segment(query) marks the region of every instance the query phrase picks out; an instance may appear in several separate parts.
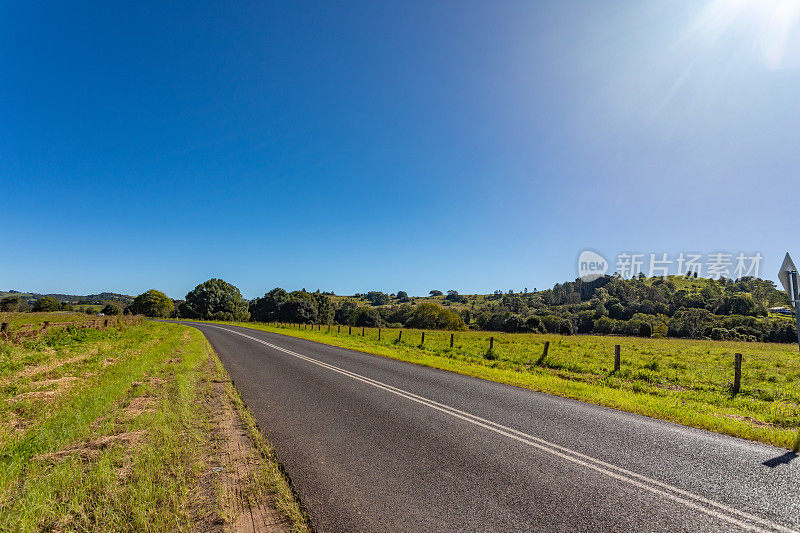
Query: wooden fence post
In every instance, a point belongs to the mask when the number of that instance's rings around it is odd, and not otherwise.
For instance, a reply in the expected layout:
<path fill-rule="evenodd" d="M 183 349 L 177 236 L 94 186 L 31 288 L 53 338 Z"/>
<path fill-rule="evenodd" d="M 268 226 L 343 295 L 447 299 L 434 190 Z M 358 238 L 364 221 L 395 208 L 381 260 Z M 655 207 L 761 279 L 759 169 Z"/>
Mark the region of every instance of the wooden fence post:
<path fill-rule="evenodd" d="M 739 393 L 740 389 L 741 381 L 742 354 L 736 352 L 735 356 L 734 381 L 732 392 L 734 395 Z"/>
<path fill-rule="evenodd" d="M 107 329 L 108 325 L 108 321 L 109 323 L 108 319 L 104 319 L 104 327 L 106 327 Z"/>
<path fill-rule="evenodd" d="M 545 341 L 542 357 L 542 359 L 546 358 L 548 354 L 550 345 L 550 341 Z"/>
<path fill-rule="evenodd" d="M 381 329 L 379 326 L 378 331 L 378 341 L 382 340 L 381 339 Z"/>
<path fill-rule="evenodd" d="M 451 333 L 450 338 L 450 347 L 452 350 L 454 343 L 454 335 L 455 334 Z"/>
<path fill-rule="evenodd" d="M 9 324 L 7 323 L 4 323 L 0 324 L 0 333 L 7 333 L 9 328 L 8 329 Z"/>
<path fill-rule="evenodd" d="M 331 331 L 331 324 L 328 324 L 328 328 L 327 332 L 330 333 Z"/>
<path fill-rule="evenodd" d="M 397 341 L 398 343 L 401 342 L 402 338 L 402 328 L 399 332 L 399 333 Z"/>
<path fill-rule="evenodd" d="M 341 333 L 340 332 L 341 325 L 337 325 L 337 333 Z"/>
<path fill-rule="evenodd" d="M 424 345 L 425 339 L 425 332 L 423 331 L 421 335 L 421 341 L 420 345 Z"/>
<path fill-rule="evenodd" d="M 366 336 L 365 335 L 365 327 L 362 327 L 362 337 Z"/>
<path fill-rule="evenodd" d="M 352 326 L 348 326 L 348 334 L 351 335 L 352 335 Z"/>
<path fill-rule="evenodd" d="M 47 330 L 49 326 L 50 322 L 48 321 L 44 321 L 42 327 L 43 330 Z"/>
<path fill-rule="evenodd" d="M 619 345 L 615 345 L 614 371 L 614 372 L 618 372 L 620 370 L 621 360 L 621 346 Z"/>
<path fill-rule="evenodd" d="M 491 338 L 490 336 L 490 344 L 489 349 L 490 351 L 493 350 L 494 339 L 493 335 Z"/>

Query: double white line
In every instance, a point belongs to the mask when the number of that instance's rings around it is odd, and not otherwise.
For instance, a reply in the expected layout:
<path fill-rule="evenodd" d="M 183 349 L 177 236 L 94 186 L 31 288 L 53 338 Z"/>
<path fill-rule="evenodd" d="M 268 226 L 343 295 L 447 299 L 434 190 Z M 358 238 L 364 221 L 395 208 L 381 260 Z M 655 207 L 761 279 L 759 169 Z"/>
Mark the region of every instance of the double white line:
<path fill-rule="evenodd" d="M 204 324 L 204 326 L 220 329 L 246 338 L 292 356 L 428 407 L 530 446 L 573 463 L 655 494 L 744 529 L 755 531 L 777 531 L 789 533 L 796 531 L 762 518 L 716 502 L 706 498 L 581 453 L 435 401 L 356 373 L 289 350 L 235 330 L 213 325 Z"/>

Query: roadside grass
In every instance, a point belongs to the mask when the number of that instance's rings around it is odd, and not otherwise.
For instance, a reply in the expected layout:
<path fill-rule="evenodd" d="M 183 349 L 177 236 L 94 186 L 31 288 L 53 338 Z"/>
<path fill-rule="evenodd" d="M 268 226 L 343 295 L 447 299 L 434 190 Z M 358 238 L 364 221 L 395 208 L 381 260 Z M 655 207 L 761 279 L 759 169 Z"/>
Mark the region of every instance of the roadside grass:
<path fill-rule="evenodd" d="M 800 358 L 796 345 L 784 344 L 580 335 L 564 336 L 545 334 L 509 334 L 478 331 L 455 332 L 453 349 L 449 347 L 451 331 L 425 330 L 425 343 L 421 345 L 422 330 L 402 329 L 402 340 L 398 342 L 399 329 L 382 329 L 380 342 L 377 328 L 367 328 L 353 327 L 351 336 L 347 326 L 317 329 L 298 329 L 297 325 L 272 325 L 243 322 L 235 325 L 279 333 L 531 389 L 795 450 L 800 442 L 797 429 L 800 425 Z M 735 353 L 743 353 L 742 385 L 739 394 L 732 395 Z M 614 347 L 621 344 L 621 369 L 614 373 Z M 544 343 L 550 341 L 549 354 L 543 358 Z M 490 337 L 494 337 L 494 347 L 489 354 Z"/>
<path fill-rule="evenodd" d="M 97 315 L 89 315 L 82 313 L 67 311 L 56 311 L 54 312 L 0 312 L 0 323 L 8 323 L 12 330 L 24 324 L 32 324 L 39 325 L 46 321 L 51 323 L 62 322 L 85 322 L 98 319 Z"/>
<path fill-rule="evenodd" d="M 199 481 L 208 469 L 210 411 L 204 400 L 204 384 L 214 378 L 207 362 L 219 365 L 211 347 L 200 332 L 177 324 L 150 323 L 106 329 L 59 330 L 16 344 L 0 341 L 0 530 L 27 531 L 58 530 L 83 531 L 189 531 L 211 504 L 200 497 Z M 303 515 L 288 516 L 295 531 L 304 531 Z M 264 486 L 275 493 L 293 494 L 276 481 Z"/>

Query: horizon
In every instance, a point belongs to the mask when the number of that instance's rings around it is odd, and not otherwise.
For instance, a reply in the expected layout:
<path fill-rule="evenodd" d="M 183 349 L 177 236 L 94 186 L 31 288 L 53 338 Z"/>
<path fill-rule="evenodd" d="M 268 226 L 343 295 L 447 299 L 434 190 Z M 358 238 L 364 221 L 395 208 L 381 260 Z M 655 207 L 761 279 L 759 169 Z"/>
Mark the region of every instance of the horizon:
<path fill-rule="evenodd" d="M 383 289 L 367 289 L 349 293 L 339 293 L 329 289 L 319 288 L 311 289 L 307 287 L 291 288 L 277 286 L 264 289 L 261 293 L 251 296 L 241 292 L 244 298 L 251 301 L 262 297 L 271 290 L 277 288 L 283 289 L 290 293 L 294 291 L 305 291 L 309 293 L 320 292 L 339 297 L 351 298 L 358 294 L 365 294 L 371 291 L 383 292 L 389 295 L 394 294 L 405 289 L 388 291 Z M 94 291 L 83 293 L 52 291 L 45 292 L 37 291 L 22 291 L 17 289 L 9 288 L 0 292 L 6 293 L 35 294 L 44 296 L 51 295 L 86 296 L 106 293 L 134 297 L 138 295 L 110 290 Z M 467 296 L 474 295 L 489 296 L 500 290 L 505 294 L 512 290 L 514 294 L 534 293 L 554 288 L 552 284 L 546 287 L 524 287 L 519 290 L 514 289 L 496 290 L 482 293 L 466 292 L 456 289 L 430 289 L 440 291 L 445 295 L 451 290 L 455 290 L 458 294 Z M 406 291 L 410 298 L 424 298 L 430 296 L 430 291 L 423 294 L 416 294 Z M 186 295 L 175 297 L 165 292 L 168 297 L 173 300 L 184 300 Z M 772 282 L 777 290 L 781 290 L 778 282 L 764 278 L 756 278 Z M 578 281 L 578 278 L 556 282 L 560 284 Z M 717 280 L 709 277 L 699 276 L 693 279 L 710 280 Z M 681 278 L 685 276 L 669 275 L 662 278 L 666 280 L 670 277 L 677 277 Z M 235 286 L 237 284 L 227 280 L 223 280 Z M 198 286 L 208 280 L 198 282 Z M 150 289 L 160 290 L 154 286 Z M 613 278 L 617 273 L 611 274 Z M 621 278 L 628 280 L 632 278 Z"/>

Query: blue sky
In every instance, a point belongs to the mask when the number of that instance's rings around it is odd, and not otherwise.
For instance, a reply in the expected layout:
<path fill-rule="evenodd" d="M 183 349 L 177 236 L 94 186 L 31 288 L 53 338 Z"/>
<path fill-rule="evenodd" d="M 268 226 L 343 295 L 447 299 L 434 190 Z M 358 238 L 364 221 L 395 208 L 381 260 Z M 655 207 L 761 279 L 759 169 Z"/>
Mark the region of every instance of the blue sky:
<path fill-rule="evenodd" d="M 474 292 L 543 287 L 576 277 L 577 254 L 589 247 L 612 260 L 618 252 L 761 252 L 764 276 L 773 279 L 785 250 L 800 256 L 794 212 L 800 175 L 800 0 L 755 0 L 567 2 L 558 2 L 145 2 L 0 2 L 0 289 L 85 293 L 107 290 L 135 294 L 155 287 L 176 298 L 209 277 L 223 277 L 254 298 L 272 287 L 326 289 L 342 294 L 371 290 L 423 294 L 434 288 Z"/>

